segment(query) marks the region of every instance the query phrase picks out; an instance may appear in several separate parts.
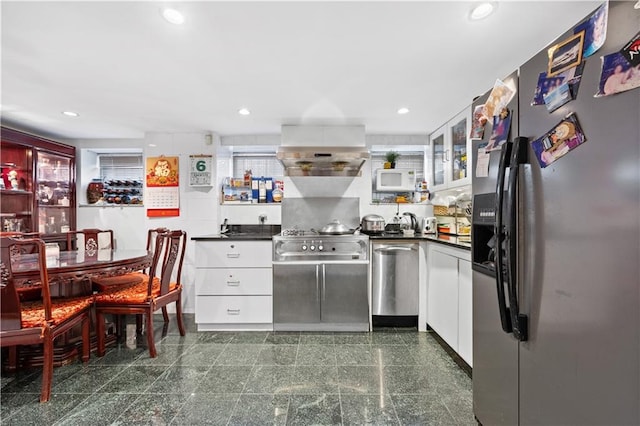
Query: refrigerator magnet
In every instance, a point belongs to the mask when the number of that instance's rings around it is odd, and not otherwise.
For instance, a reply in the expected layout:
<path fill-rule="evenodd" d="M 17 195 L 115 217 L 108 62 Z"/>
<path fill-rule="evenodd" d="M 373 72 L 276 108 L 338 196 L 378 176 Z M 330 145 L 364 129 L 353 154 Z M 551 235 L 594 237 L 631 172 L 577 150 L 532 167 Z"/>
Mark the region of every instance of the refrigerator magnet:
<path fill-rule="evenodd" d="M 510 85 L 498 79 L 497 79 L 484 106 L 484 115 L 488 118 L 498 114 L 501 110 L 507 106 L 514 96 L 516 92 L 515 85 Z"/>
<path fill-rule="evenodd" d="M 562 72 L 578 65 L 582 62 L 582 55 L 584 36 L 584 31 L 583 31 L 547 49 L 549 58 L 547 74 L 550 78 Z"/>
<path fill-rule="evenodd" d="M 585 142 L 587 140 L 580 126 L 576 115 L 572 113 L 559 123 L 542 137 L 531 142 L 532 148 L 541 167 L 544 168 L 551 164 Z"/>
<path fill-rule="evenodd" d="M 544 101 L 548 112 L 552 112 L 572 100 L 571 90 L 569 84 L 565 82 L 544 96 Z"/>
<path fill-rule="evenodd" d="M 501 146 L 507 141 L 511 123 L 511 114 L 504 114 L 504 113 L 493 117 L 493 127 L 492 131 L 486 150 L 488 152 L 500 149 Z"/>
<path fill-rule="evenodd" d="M 640 31 L 619 51 L 627 60 L 631 66 L 636 66 L 640 64 Z"/>
<path fill-rule="evenodd" d="M 598 92 L 593 96 L 598 97 L 619 93 L 640 87 L 640 65 L 632 66 L 620 52 L 616 52 L 602 57 L 602 66 Z"/>
<path fill-rule="evenodd" d="M 546 72 L 541 72 L 539 75 L 538 82 L 534 93 L 534 97 L 531 103 L 532 106 L 537 105 L 545 105 L 544 96 L 550 93 L 564 83 L 568 83 L 571 91 L 572 99 L 576 99 L 585 63 L 584 61 L 577 66 L 564 71 L 553 77 L 548 77 Z"/>
<path fill-rule="evenodd" d="M 605 2 L 586 20 L 575 27 L 574 32 L 576 34 L 584 31 L 584 38 L 583 57 L 587 57 L 592 55 L 602 47 L 606 39 L 608 15 L 608 2 Z"/>
<path fill-rule="evenodd" d="M 472 122 L 471 130 L 470 139 L 475 140 L 482 140 L 484 136 L 484 128 L 488 118 L 484 114 L 484 105 L 479 105 L 474 108 Z"/>

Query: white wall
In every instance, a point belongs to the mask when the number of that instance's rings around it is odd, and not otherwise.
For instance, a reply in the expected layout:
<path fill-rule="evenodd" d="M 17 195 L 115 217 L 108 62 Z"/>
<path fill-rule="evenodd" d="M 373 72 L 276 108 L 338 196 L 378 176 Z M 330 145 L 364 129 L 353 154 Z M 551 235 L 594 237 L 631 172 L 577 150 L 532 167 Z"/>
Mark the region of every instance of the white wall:
<path fill-rule="evenodd" d="M 188 186 L 189 155 L 206 154 L 216 155 L 220 140 L 214 136 L 212 145 L 207 145 L 205 133 L 147 133 L 144 139 L 124 140 L 91 140 L 75 141 L 74 145 L 79 149 L 86 148 L 110 148 L 114 150 L 121 148 L 139 148 L 143 150 L 144 157 L 169 156 L 178 156 L 180 169 L 180 216 L 165 218 L 147 218 L 145 207 L 99 207 L 89 206 L 77 207 L 77 229 L 93 227 L 113 229 L 117 247 L 145 247 L 148 228 L 163 227 L 186 230 L 188 237 L 213 233 L 217 229 L 219 221 L 218 216 L 219 207 L 217 185 L 206 188 L 192 188 Z M 194 263 L 195 255 L 195 244 L 189 239 L 187 246 L 183 268 L 182 282 L 184 286 L 183 295 L 184 312 L 191 313 L 195 311 L 194 285 L 195 275 Z M 88 170 L 89 164 L 83 165 L 78 154 L 78 175 L 81 179 L 77 186 L 77 200 L 86 200 L 86 188 L 92 176 Z"/>
<path fill-rule="evenodd" d="M 172 218 L 148 218 L 144 207 L 83 206 L 77 208 L 77 228 L 105 228 L 114 230 L 117 247 L 145 247 L 147 229 L 163 226 L 172 229 L 184 229 L 190 237 L 216 233 L 225 217 L 233 224 L 258 224 L 258 215 L 267 214 L 267 224 L 280 224 L 280 204 L 234 205 L 219 205 L 221 179 L 231 174 L 231 161 L 229 145 L 244 143 L 260 145 L 277 145 L 278 135 L 238 136 L 227 138 L 225 144 L 214 134 L 212 144 L 208 145 L 205 132 L 188 133 L 147 133 L 144 139 L 110 140 L 81 140 L 70 142 L 78 148 L 78 165 L 77 199 L 83 203 L 86 198 L 86 187 L 94 175 L 91 168 L 95 166 L 95 159 L 85 158 L 83 165 L 79 149 L 92 149 L 109 148 L 114 150 L 137 148 L 142 149 L 144 157 L 168 156 L 178 156 L 180 167 L 180 216 Z M 353 178 L 310 177 L 306 178 L 285 178 L 285 196 L 303 196 L 298 179 L 320 179 L 319 184 L 323 189 L 324 196 L 360 197 L 360 214 L 377 213 L 389 221 L 396 213 L 397 205 L 371 205 L 371 167 L 367 162 L 362 169 L 362 176 Z M 192 188 L 188 186 L 189 155 L 208 154 L 214 155 L 215 168 L 212 187 L 202 188 Z M 194 265 L 195 244 L 189 240 L 185 257 L 182 280 L 184 285 L 183 302 L 184 311 L 192 314 L 195 310 L 195 269 Z M 427 135 L 374 135 L 367 137 L 367 145 L 426 145 L 428 141 Z M 400 204 L 400 213 L 407 211 L 420 216 L 431 216 L 433 211 L 430 204 Z"/>

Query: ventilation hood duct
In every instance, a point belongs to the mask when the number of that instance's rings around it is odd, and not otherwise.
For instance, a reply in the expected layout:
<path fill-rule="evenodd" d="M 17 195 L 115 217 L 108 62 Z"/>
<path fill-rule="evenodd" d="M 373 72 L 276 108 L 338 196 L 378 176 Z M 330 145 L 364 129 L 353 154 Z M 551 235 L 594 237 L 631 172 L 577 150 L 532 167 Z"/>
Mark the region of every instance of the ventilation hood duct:
<path fill-rule="evenodd" d="M 277 151 L 277 159 L 283 164 L 286 176 L 359 176 L 361 167 L 370 156 L 365 144 L 364 126 L 282 126 L 282 144 Z"/>

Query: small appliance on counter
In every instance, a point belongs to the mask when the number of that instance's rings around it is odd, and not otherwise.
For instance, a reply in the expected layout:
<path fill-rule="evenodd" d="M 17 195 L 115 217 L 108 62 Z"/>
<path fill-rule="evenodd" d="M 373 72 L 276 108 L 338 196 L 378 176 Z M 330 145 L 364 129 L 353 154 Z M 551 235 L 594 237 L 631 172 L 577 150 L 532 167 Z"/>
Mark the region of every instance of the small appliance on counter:
<path fill-rule="evenodd" d="M 422 219 L 421 232 L 424 234 L 436 234 L 437 232 L 437 221 L 436 217 L 424 217 Z"/>
<path fill-rule="evenodd" d="M 403 218 L 409 218 L 404 220 L 409 220 L 408 224 L 404 226 L 403 230 L 407 230 L 417 232 L 421 231 L 420 230 L 419 223 L 417 218 L 416 215 L 410 212 L 404 212 L 403 214 Z"/>
<path fill-rule="evenodd" d="M 384 233 L 385 229 L 385 221 L 383 217 L 375 214 L 368 214 L 363 217 L 361 221 L 361 232 L 371 235 Z"/>

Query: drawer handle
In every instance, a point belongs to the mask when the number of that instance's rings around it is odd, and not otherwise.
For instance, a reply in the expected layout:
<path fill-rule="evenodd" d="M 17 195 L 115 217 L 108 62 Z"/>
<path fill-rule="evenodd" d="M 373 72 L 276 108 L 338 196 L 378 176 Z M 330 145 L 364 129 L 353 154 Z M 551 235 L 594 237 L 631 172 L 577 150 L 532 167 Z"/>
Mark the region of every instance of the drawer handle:
<path fill-rule="evenodd" d="M 227 285 L 230 286 L 238 286 L 240 285 L 240 281 L 238 280 L 234 281 L 227 281 Z"/>
<path fill-rule="evenodd" d="M 240 315 L 240 309 L 227 309 L 228 316 L 229 315 Z"/>
<path fill-rule="evenodd" d="M 227 253 L 227 258 L 239 258 L 240 254 L 238 253 Z"/>

